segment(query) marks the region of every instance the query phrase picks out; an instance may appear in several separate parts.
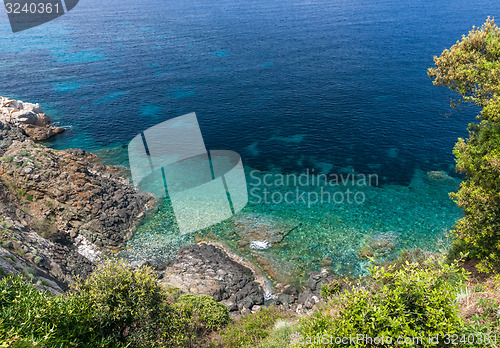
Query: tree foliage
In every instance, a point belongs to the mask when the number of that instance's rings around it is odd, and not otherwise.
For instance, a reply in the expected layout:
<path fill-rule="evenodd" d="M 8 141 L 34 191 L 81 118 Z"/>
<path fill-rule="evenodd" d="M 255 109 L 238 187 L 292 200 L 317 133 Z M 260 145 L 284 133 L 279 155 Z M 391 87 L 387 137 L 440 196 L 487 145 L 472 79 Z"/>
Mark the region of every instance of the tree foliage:
<path fill-rule="evenodd" d="M 459 93 L 459 102 L 452 102 L 452 107 L 466 101 L 483 108 L 477 118 L 479 122 L 469 124 L 469 139 L 459 138 L 454 150 L 457 171 L 464 173 L 468 177 L 461 185 L 459 191 L 450 195 L 464 211 L 466 215 L 458 221 L 452 232 L 453 237 L 470 251 L 470 255 L 480 260 L 478 270 L 489 272 L 500 259 L 500 63 L 500 30 L 493 19 L 488 18 L 480 28 L 475 28 L 449 49 L 444 50 L 441 56 L 433 58 L 437 67 L 429 69 L 428 73 L 435 85 L 447 87 Z"/>
<path fill-rule="evenodd" d="M 391 265 L 386 268 L 374 267 L 371 271 L 371 284 L 356 287 L 351 291 L 347 291 L 332 299 L 324 308 L 301 320 L 294 347 L 306 345 L 313 347 L 345 347 L 346 343 L 331 339 L 355 337 L 354 341 L 347 341 L 350 347 L 432 347 L 438 345 L 428 339 L 434 337 L 436 342 L 445 342 L 447 335 L 463 334 L 466 329 L 463 320 L 458 315 L 458 309 L 455 300 L 455 290 L 465 279 L 465 273 L 455 265 L 437 264 L 430 262 L 423 265 L 406 263 L 398 268 Z M 383 338 L 385 342 L 373 342 L 372 338 Z M 421 338 L 421 341 L 416 341 L 411 338 Z M 366 338 L 358 340 L 360 336 Z"/>

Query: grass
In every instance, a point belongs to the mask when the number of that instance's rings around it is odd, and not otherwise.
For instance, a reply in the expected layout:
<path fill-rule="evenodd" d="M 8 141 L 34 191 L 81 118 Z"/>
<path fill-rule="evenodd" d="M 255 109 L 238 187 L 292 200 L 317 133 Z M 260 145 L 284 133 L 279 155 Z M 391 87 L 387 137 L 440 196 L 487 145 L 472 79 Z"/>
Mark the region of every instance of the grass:
<path fill-rule="evenodd" d="M 255 348 L 267 340 L 274 341 L 274 344 L 278 344 L 278 342 L 283 340 L 283 331 L 280 335 L 274 336 L 276 331 L 274 329 L 277 322 L 284 319 L 290 315 L 274 307 L 264 308 L 253 314 L 248 315 L 228 325 L 225 329 L 220 331 L 212 338 L 211 347 L 225 347 L 229 348 L 250 347 Z"/>

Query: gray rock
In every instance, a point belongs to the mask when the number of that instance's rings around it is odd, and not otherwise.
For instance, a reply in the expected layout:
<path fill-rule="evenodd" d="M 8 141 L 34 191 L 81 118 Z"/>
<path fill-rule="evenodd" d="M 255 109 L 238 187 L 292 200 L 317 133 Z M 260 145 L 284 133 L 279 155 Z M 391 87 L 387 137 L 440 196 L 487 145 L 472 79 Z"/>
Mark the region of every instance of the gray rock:
<path fill-rule="evenodd" d="M 180 288 L 185 291 L 200 294 L 206 294 L 212 296 L 217 300 L 226 304 L 230 310 L 246 308 L 250 310 L 253 305 L 262 305 L 264 302 L 264 293 L 262 289 L 255 281 L 255 277 L 252 271 L 248 268 L 231 259 L 224 251 L 212 245 L 204 244 L 192 245 L 180 249 L 175 260 L 172 265 L 166 268 L 162 281 L 173 286 Z"/>
<path fill-rule="evenodd" d="M 291 285 L 286 285 L 283 290 L 283 293 L 289 295 L 296 297 L 299 295 L 299 292 L 297 288 Z"/>
<path fill-rule="evenodd" d="M 282 304 L 287 305 L 291 304 L 295 302 L 295 297 L 284 293 L 281 293 L 276 296 L 276 301 L 278 304 Z"/>

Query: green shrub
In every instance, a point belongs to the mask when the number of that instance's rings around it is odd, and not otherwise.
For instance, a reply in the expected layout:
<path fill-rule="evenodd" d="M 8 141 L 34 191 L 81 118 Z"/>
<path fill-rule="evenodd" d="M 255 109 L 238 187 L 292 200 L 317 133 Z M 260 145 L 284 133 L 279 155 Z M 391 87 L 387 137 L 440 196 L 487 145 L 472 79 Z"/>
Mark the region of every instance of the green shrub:
<path fill-rule="evenodd" d="M 290 338 L 293 333 L 295 328 L 294 328 L 293 324 L 287 321 L 283 320 L 278 320 L 275 324 L 272 333 L 264 340 L 257 346 L 260 348 L 284 348 L 289 347 Z"/>
<path fill-rule="evenodd" d="M 387 268 L 379 268 L 375 267 L 372 271 L 373 282 L 367 288 L 359 287 L 349 292 L 345 292 L 338 298 L 334 298 L 325 308 L 302 320 L 299 331 L 302 338 L 316 339 L 317 343 L 310 346 L 325 346 L 318 341 L 325 335 L 332 338 L 354 336 L 362 334 L 372 338 L 379 337 L 392 338 L 393 344 L 398 337 L 420 337 L 425 338 L 439 336 L 442 343 L 444 335 L 461 334 L 464 329 L 464 322 L 457 316 L 458 310 L 455 302 L 455 294 L 454 289 L 465 276 L 454 266 L 440 264 L 440 267 L 422 267 L 421 265 L 409 263 L 397 271 L 392 265 Z M 362 341 L 350 346 L 363 347 L 371 345 Z M 420 346 L 433 346 L 424 341 Z M 334 342 L 328 346 L 346 346 L 341 344 L 337 345 Z M 400 346 L 415 347 L 411 344 L 405 345 Z M 391 344 L 378 346 L 394 346 Z"/>
<path fill-rule="evenodd" d="M 99 335 L 90 319 L 91 309 L 82 297 L 71 294 L 52 297 L 49 293 L 38 290 L 23 277 L 10 275 L 0 281 L 0 340 L 16 342 L 16 347 L 29 346 L 28 342 L 42 346 L 65 346 L 79 343 L 84 347 L 91 347 L 97 344 L 101 346 L 114 346 L 110 340 Z"/>
<path fill-rule="evenodd" d="M 205 329 L 212 330 L 217 330 L 227 325 L 229 321 L 229 312 L 226 306 L 216 301 L 213 297 L 206 295 L 198 295 L 187 294 L 179 297 L 176 304 L 177 308 L 187 315 L 192 318 L 192 322 L 193 328 L 197 331 L 205 331 Z"/>
<path fill-rule="evenodd" d="M 70 346 L 91 347 L 173 347 L 185 345 L 191 335 L 189 331 L 191 318 L 184 316 L 173 308 L 170 302 L 172 296 L 171 291 L 164 290 L 156 280 L 149 268 L 144 267 L 136 269 L 117 261 L 109 261 L 95 270 L 87 280 L 77 282 L 69 293 L 56 296 L 38 290 L 21 276 L 8 276 L 0 281 L 0 346 L 5 342 L 14 342 L 20 347 L 34 345 L 48 347 L 63 347 Z"/>
<path fill-rule="evenodd" d="M 168 294 L 159 284 L 149 267 L 143 267 L 136 269 L 120 261 L 110 261 L 100 266 L 86 280 L 75 283 L 72 291 L 84 299 L 91 309 L 90 320 L 101 336 L 106 337 L 118 342 L 139 344 L 143 346 L 159 346 L 173 344 L 183 340 L 185 335 L 189 318 L 183 318 L 174 311 L 168 300 Z"/>
<path fill-rule="evenodd" d="M 321 295 L 324 299 L 325 298 L 332 296 L 339 293 L 342 289 L 342 285 L 340 281 L 336 279 L 330 282 L 330 283 L 321 285 Z"/>

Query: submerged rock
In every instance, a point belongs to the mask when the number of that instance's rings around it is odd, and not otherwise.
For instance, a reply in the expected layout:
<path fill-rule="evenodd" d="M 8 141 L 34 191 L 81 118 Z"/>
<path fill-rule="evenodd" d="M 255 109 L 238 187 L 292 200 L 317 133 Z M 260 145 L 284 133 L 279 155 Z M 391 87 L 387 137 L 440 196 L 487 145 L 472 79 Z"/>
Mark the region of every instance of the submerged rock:
<path fill-rule="evenodd" d="M 456 183 L 456 180 L 447 173 L 444 171 L 430 171 L 426 173 L 426 175 L 428 180 L 443 183 Z"/>
<path fill-rule="evenodd" d="M 379 232 L 374 234 L 367 237 L 364 244 L 358 254 L 359 258 L 373 257 L 377 260 L 385 258 L 390 256 L 393 252 L 397 246 L 399 239 L 398 234 L 394 231 L 390 231 L 386 232 Z"/>
<path fill-rule="evenodd" d="M 240 237 L 240 246 L 249 245 L 251 249 L 266 249 L 275 244 L 280 243 L 289 232 L 298 227 L 300 223 L 293 221 L 288 221 L 272 216 L 263 214 L 251 213 L 240 213 L 233 217 L 234 226 L 236 234 Z"/>

